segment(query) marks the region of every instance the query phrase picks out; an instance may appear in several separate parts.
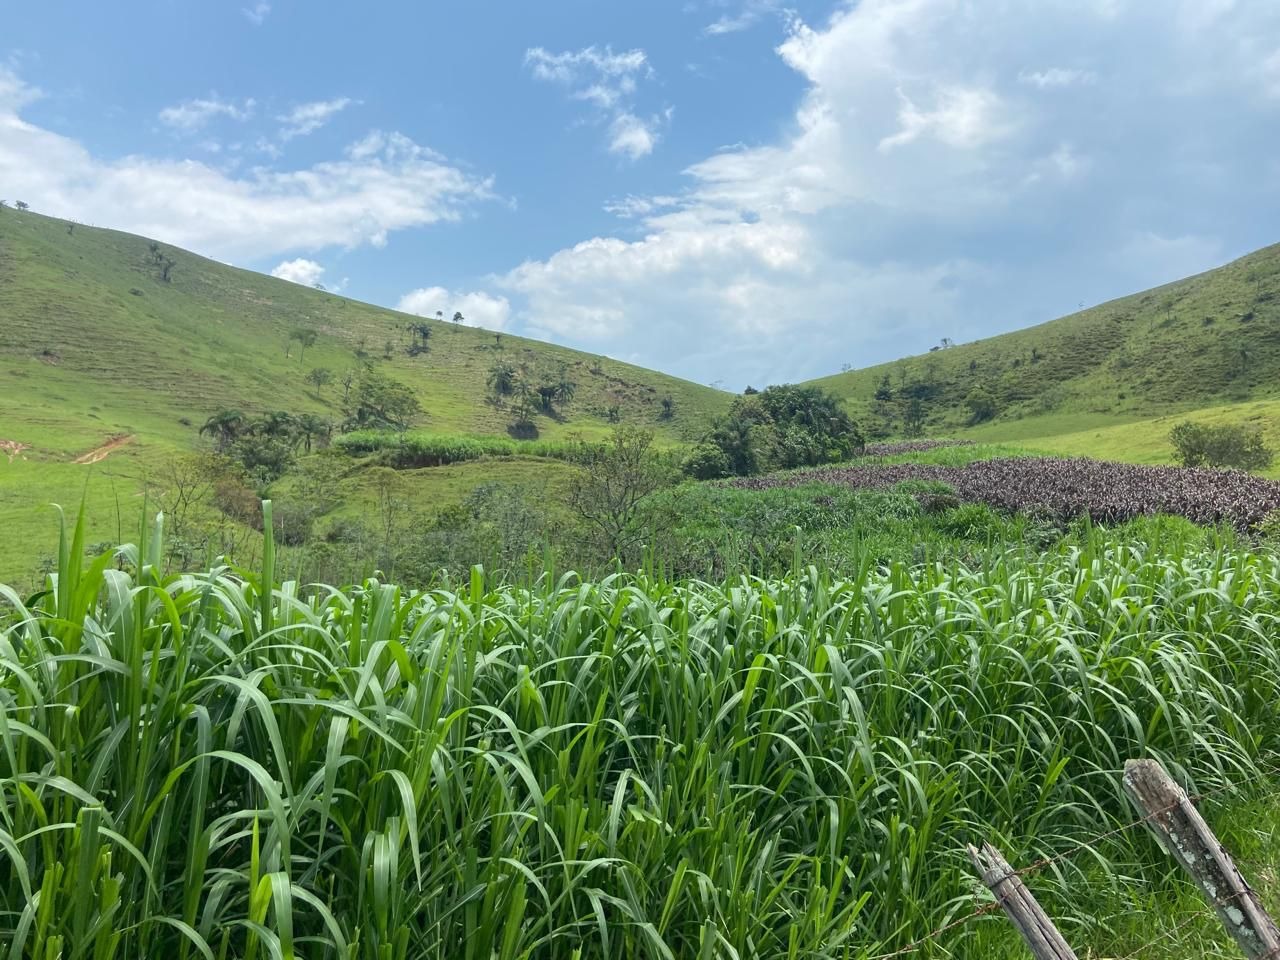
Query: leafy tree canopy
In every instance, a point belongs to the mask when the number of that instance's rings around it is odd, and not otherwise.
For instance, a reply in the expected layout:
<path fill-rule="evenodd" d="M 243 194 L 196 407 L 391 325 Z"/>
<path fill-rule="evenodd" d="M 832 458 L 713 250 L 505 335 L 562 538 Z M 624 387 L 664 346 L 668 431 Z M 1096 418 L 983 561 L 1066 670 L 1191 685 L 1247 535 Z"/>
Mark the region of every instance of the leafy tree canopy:
<path fill-rule="evenodd" d="M 748 475 L 767 471 L 836 462 L 847 459 L 864 445 L 863 433 L 841 406 L 839 398 L 817 387 L 780 385 L 736 398 L 727 416 L 716 423 L 685 469 L 692 474 L 706 478 L 717 474 Z M 718 448 L 720 456 L 713 454 L 710 447 Z"/>

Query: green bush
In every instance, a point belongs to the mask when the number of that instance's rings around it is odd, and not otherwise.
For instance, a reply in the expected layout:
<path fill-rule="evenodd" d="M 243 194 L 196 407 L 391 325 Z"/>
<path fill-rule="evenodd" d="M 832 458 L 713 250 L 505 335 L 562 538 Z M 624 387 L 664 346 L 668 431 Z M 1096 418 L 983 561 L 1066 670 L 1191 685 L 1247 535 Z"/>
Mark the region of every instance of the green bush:
<path fill-rule="evenodd" d="M 1188 420 L 1175 426 L 1169 436 L 1181 463 L 1189 468 L 1202 466 L 1248 470 L 1262 470 L 1273 463 L 1273 451 L 1266 447 L 1260 430 L 1240 424 L 1226 424 L 1216 425 L 1200 423 Z"/>
<path fill-rule="evenodd" d="M 682 469 L 687 476 L 697 480 L 710 480 L 723 478 L 729 476 L 731 472 L 729 459 L 724 450 L 714 443 L 702 442 L 695 446 L 691 453 L 683 460 Z"/>

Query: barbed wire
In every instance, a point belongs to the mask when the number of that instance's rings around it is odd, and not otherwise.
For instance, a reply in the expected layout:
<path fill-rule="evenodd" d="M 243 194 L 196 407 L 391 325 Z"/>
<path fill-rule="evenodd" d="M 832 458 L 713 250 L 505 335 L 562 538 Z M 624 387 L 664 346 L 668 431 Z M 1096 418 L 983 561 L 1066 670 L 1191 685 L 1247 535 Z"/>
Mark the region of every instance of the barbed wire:
<path fill-rule="evenodd" d="M 1180 800 L 1151 812 L 1126 824 L 1078 841 L 1070 850 L 1040 859 L 1019 869 L 1012 870 L 1003 880 L 1012 877 L 1022 878 L 1035 874 L 1046 867 L 1068 859 L 1102 841 L 1147 824 L 1152 820 L 1181 806 L 1184 801 Z M 951 930 L 961 927 L 1001 908 L 999 900 L 992 900 L 969 913 L 946 924 L 894 951 L 870 956 L 864 960 L 893 960 L 914 953 Z M 1225 783 L 1214 789 L 1187 795 L 1185 799 L 1192 803 L 1204 801 L 1268 777 L 1280 777 L 1280 766 L 1265 766 L 1246 778 Z M 1173 928 L 1120 960 L 1131 960 L 1144 950 L 1179 932 L 1204 915 L 1194 913 Z M 1232 894 L 1210 905 L 1215 907 L 1231 901 L 1249 891 L 1245 890 Z M 1269 960 L 1280 960 L 1279 953 Z"/>

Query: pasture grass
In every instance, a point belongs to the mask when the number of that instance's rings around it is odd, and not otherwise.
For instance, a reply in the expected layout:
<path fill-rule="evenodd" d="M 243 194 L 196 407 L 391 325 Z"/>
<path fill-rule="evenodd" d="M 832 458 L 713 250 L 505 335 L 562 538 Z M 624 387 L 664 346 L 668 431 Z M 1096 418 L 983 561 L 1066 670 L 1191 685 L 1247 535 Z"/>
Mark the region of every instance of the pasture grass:
<path fill-rule="evenodd" d="M 1094 532 L 1041 556 L 994 552 L 978 560 L 862 566 L 836 574 L 799 563 L 786 577 L 674 582 L 653 574 L 587 580 L 551 571 L 527 589 L 492 583 L 478 570 L 452 588 L 416 593 L 371 579 L 354 588 L 278 581 L 274 543 L 265 538 L 260 568 L 162 574 L 162 522 L 127 547 L 85 560 L 82 524 L 67 528 L 47 590 L 28 598 L 3 587 L 0 851 L 6 877 L 0 907 L 15 955 L 316 957 L 862 957 L 912 940 L 980 902 L 962 844 L 985 836 L 1023 864 L 1130 820 L 1117 779 L 1126 757 L 1155 755 L 1196 791 L 1254 779 L 1276 748 L 1280 558 L 1224 546 L 1181 550 Z M 1149 899 L 1169 896 L 1168 864 L 1144 835 L 1123 834 L 1045 875 L 1065 897 L 1102 873 Z M 961 927 L 924 956 L 979 956 L 1002 936 L 986 925 Z M 1064 900 L 1080 930 L 1117 922 L 1118 899 Z"/>

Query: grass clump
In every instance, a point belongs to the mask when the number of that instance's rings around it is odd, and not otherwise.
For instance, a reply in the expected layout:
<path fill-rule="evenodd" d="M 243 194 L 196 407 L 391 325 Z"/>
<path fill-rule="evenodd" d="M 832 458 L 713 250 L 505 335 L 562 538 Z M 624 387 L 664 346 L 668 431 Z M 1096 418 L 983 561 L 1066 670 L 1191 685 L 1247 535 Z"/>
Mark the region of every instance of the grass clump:
<path fill-rule="evenodd" d="M 1156 755 L 1198 790 L 1250 776 L 1275 742 L 1280 657 L 1266 627 L 1280 617 L 1280 559 L 1228 548 L 1159 549 L 1094 531 L 1043 557 L 993 553 L 979 562 L 863 564 L 837 574 L 802 565 L 783 578 L 674 583 L 658 576 L 546 577 L 526 589 L 494 585 L 478 569 L 456 586 L 417 593 L 372 579 L 349 589 L 277 581 L 274 543 L 266 536 L 261 567 L 162 575 L 160 525 L 135 544 L 85 562 L 79 529 L 65 538 L 46 590 L 26 599 L 6 587 L 1 646 L 1 906 L 14 954 L 45 957 L 91 945 L 95 958 L 150 956 L 467 957 L 856 957 L 907 942 L 975 903 L 962 843 L 980 834 L 1002 844 L 1017 863 L 1054 853 L 1127 817 L 1115 780 L 1125 757 Z M 1092 855 L 1124 872 L 1158 854 L 1131 834 Z M 960 929 L 945 946 L 962 954 L 981 926 Z"/>

